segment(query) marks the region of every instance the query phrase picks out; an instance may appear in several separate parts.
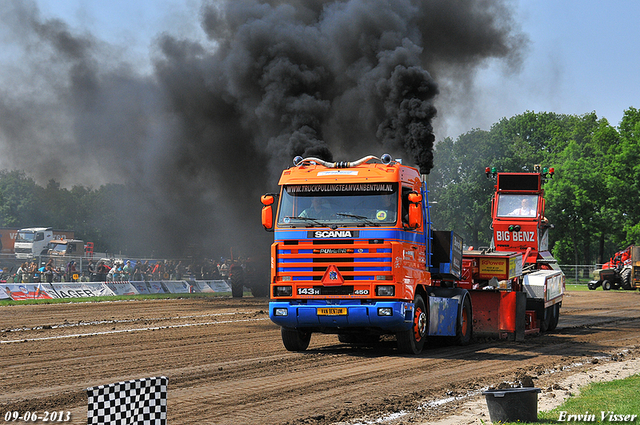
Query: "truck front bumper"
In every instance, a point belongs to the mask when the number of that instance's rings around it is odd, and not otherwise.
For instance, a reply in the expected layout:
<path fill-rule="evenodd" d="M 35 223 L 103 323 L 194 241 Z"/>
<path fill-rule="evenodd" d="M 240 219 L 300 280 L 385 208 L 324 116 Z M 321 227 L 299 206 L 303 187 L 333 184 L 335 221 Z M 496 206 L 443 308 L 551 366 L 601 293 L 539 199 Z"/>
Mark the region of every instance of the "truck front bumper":
<path fill-rule="evenodd" d="M 287 328 L 304 328 L 318 330 L 326 329 L 355 328 L 377 328 L 386 332 L 397 332 L 411 329 L 413 316 L 414 304 L 409 302 L 395 301 L 347 300 L 293 300 L 291 301 L 277 301 L 269 303 L 269 312 L 271 320 L 278 325 Z"/>

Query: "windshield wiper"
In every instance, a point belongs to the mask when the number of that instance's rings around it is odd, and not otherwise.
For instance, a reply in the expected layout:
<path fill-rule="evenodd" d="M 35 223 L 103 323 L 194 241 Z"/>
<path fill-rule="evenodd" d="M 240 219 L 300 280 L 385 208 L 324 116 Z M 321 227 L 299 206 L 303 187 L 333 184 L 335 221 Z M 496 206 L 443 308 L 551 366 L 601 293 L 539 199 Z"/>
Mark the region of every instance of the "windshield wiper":
<path fill-rule="evenodd" d="M 310 222 L 312 222 L 317 225 L 323 227 L 328 227 L 327 225 L 320 222 L 319 219 L 309 217 L 289 216 L 288 216 L 284 218 L 291 219 L 295 219 Z"/>
<path fill-rule="evenodd" d="M 381 224 L 372 221 L 368 218 L 364 216 L 351 214 L 347 213 L 336 213 L 336 215 L 341 216 L 355 218 L 364 221 L 365 223 L 370 225 L 379 227 L 380 225 Z"/>

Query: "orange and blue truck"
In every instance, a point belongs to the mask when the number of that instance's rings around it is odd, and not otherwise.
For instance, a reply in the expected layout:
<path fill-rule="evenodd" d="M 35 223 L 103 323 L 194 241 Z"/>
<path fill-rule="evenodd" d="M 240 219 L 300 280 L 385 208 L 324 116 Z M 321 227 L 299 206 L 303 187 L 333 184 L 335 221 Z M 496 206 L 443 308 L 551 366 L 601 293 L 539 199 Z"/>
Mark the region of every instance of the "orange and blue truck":
<path fill-rule="evenodd" d="M 336 333 L 340 342 L 355 344 L 372 344 L 385 335 L 395 336 L 399 352 L 417 354 L 434 340 L 463 345 L 469 344 L 475 335 L 523 340 L 526 334 L 555 328 L 564 290 L 564 276 L 548 250 L 548 225 L 544 216 L 543 182 L 549 172 L 491 174 L 498 179 L 492 206 L 494 238 L 491 246 L 483 249 L 464 249 L 462 238 L 453 231 L 436 231 L 431 221 L 431 209 L 428 199 L 427 176 L 385 153 L 382 157 L 368 156 L 353 162 L 329 162 L 316 158 L 295 157 L 293 166 L 283 171 L 279 181 L 280 192 L 262 196 L 262 225 L 275 235 L 271 247 L 269 315 L 272 321 L 280 326 L 283 344 L 288 351 L 305 351 L 313 333 Z M 536 206 L 526 214 L 503 213 L 516 198 L 525 196 Z"/>

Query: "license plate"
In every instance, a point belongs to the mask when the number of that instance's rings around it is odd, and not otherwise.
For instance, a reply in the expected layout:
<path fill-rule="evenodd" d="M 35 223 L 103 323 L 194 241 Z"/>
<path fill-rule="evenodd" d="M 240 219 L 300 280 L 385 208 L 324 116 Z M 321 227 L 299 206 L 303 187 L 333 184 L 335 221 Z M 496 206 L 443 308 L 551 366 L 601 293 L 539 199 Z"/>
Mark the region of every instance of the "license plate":
<path fill-rule="evenodd" d="M 317 315 L 347 315 L 347 308 L 318 308 L 317 311 Z"/>

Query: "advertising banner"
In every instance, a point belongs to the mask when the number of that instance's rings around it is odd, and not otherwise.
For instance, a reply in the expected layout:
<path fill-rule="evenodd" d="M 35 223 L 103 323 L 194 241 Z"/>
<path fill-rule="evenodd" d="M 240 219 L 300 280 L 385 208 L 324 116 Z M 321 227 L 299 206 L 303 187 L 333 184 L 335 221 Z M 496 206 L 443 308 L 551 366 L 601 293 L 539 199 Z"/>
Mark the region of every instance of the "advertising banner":
<path fill-rule="evenodd" d="M 111 296 L 115 295 L 109 288 L 101 283 L 74 283 L 71 282 L 67 283 L 56 283 L 48 284 L 44 287 L 52 298 L 84 298 L 106 296 Z"/>
<path fill-rule="evenodd" d="M 163 283 L 167 289 L 171 293 L 190 293 L 195 292 L 195 288 L 186 281 L 163 281 Z"/>
<path fill-rule="evenodd" d="M 211 281 L 206 281 L 206 282 L 211 289 L 215 292 L 231 292 L 231 288 L 229 284 L 226 281 L 222 280 L 215 280 Z"/>
<path fill-rule="evenodd" d="M 39 283 L 25 284 L 15 284 L 8 283 L 0 285 L 0 294 L 4 294 L 2 298 L 10 298 L 15 300 L 51 299 L 55 298 L 46 292 L 45 285 Z"/>
<path fill-rule="evenodd" d="M 135 287 L 130 282 L 126 281 L 120 282 L 103 282 L 115 295 L 138 295 L 139 293 Z"/>
<path fill-rule="evenodd" d="M 231 292 L 230 286 L 223 280 L 217 280 L 213 281 L 191 281 L 190 283 L 196 287 L 197 292 L 207 293 L 226 292 Z"/>
<path fill-rule="evenodd" d="M 186 293 L 226 293 L 231 292 L 231 288 L 225 280 L 201 280 L 183 281 L 136 281 L 132 282 L 126 281 L 110 282 L 55 282 L 50 284 L 46 283 L 0 283 L 0 299 L 24 300 L 43 299 L 76 298 L 82 298 L 108 296 L 171 293 L 177 294 Z"/>

